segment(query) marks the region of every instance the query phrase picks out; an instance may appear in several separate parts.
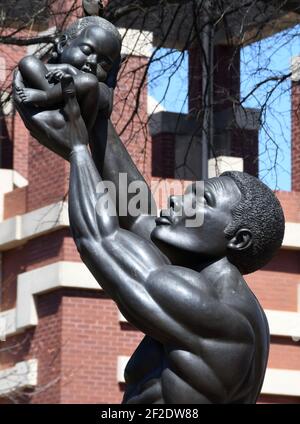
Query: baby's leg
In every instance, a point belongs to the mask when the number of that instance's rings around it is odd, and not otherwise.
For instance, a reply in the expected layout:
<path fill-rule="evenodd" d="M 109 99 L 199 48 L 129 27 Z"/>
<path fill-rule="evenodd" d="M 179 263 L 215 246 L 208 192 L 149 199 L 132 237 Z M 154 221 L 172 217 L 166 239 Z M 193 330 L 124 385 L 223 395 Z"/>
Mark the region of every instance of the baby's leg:
<path fill-rule="evenodd" d="M 22 102 L 27 103 L 33 103 L 39 106 L 43 106 L 47 105 L 47 92 L 50 88 L 50 85 L 45 77 L 48 71 L 46 66 L 40 60 L 33 56 L 27 56 L 20 61 L 18 66 L 24 81 L 25 85 L 30 87 L 18 88 L 17 86 L 16 90 Z"/>
<path fill-rule="evenodd" d="M 18 66 L 24 81 L 27 86 L 31 88 L 45 91 L 49 90 L 50 86 L 45 76 L 48 72 L 47 68 L 43 62 L 34 56 L 26 56 L 20 61 Z"/>
<path fill-rule="evenodd" d="M 76 93 L 77 98 L 81 109 L 81 113 L 88 130 L 92 130 L 99 110 L 100 93 L 99 88 L 99 83 L 97 77 L 91 74 L 81 72 L 77 75 L 73 76 Z M 47 98 L 47 106 L 55 105 L 63 101 L 62 87 L 61 84 L 57 84 L 48 89 L 46 94 Z M 62 70 L 57 70 L 55 76 L 57 80 L 62 80 L 66 74 Z M 41 102 L 39 105 L 42 106 Z"/>

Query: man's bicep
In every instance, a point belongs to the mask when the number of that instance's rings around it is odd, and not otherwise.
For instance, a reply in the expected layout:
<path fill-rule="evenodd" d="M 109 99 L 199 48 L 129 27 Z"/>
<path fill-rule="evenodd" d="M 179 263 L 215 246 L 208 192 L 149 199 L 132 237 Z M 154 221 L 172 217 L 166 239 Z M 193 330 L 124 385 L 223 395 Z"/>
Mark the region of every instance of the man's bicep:
<path fill-rule="evenodd" d="M 126 319 L 141 331 L 163 342 L 182 339 L 184 328 L 161 304 L 160 299 L 154 299 L 149 290 L 151 282 L 150 275 L 155 271 L 163 268 L 170 263 L 157 248 L 149 242 L 125 230 L 121 230 L 113 237 L 109 237 L 102 241 L 92 240 L 81 240 L 78 246 L 83 260 L 104 290 L 117 304 Z"/>
<path fill-rule="evenodd" d="M 111 235 L 104 237 L 84 237 L 77 240 L 77 247 L 83 260 L 105 290 L 115 292 L 116 296 L 120 296 L 121 291 L 124 297 L 132 290 L 140 291 L 145 290 L 145 284 L 150 273 L 169 263 L 168 259 L 158 250 L 154 244 L 126 230 L 119 228 Z"/>

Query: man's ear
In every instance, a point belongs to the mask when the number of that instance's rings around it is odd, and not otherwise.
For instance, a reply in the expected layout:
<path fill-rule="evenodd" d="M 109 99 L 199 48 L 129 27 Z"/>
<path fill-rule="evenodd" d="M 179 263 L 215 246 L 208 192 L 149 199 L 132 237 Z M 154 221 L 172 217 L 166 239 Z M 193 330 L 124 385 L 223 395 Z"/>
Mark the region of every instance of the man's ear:
<path fill-rule="evenodd" d="M 56 50 L 59 55 L 61 55 L 68 41 L 68 36 L 64 34 L 65 35 L 60 36 L 56 44 Z"/>
<path fill-rule="evenodd" d="M 239 251 L 248 249 L 252 244 L 252 234 L 250 230 L 245 228 L 238 230 L 233 238 L 229 241 L 228 246 L 227 244 L 228 249 Z"/>

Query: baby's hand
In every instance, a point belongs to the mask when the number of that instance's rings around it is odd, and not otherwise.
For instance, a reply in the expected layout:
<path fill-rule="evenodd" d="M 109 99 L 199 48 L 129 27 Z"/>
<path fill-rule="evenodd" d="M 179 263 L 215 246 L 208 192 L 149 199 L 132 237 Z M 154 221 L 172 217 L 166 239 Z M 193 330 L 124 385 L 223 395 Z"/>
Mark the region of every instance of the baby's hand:
<path fill-rule="evenodd" d="M 45 76 L 49 83 L 53 83 L 56 84 L 61 81 L 63 77 L 67 75 L 63 70 L 59 69 L 53 69 L 45 75 Z"/>

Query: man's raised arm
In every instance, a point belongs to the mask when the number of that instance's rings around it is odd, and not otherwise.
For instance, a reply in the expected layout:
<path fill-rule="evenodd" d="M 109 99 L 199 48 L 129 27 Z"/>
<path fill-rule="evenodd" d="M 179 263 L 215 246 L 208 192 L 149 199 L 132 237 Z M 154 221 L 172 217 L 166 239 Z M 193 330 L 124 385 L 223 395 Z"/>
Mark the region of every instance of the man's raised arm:
<path fill-rule="evenodd" d="M 72 235 L 83 260 L 102 287 L 118 305 L 125 317 L 140 330 L 162 342 L 178 342 L 195 349 L 192 333 L 200 335 L 209 328 L 211 333 L 215 336 L 226 334 L 234 339 L 237 334 L 245 334 L 245 325 L 249 326 L 245 318 L 220 301 L 208 290 L 200 290 L 199 273 L 170 265 L 169 261 L 154 244 L 130 231 L 120 228 L 118 217 L 102 198 L 107 194 L 101 178 L 97 170 L 87 146 L 88 135 L 73 88 L 66 83 L 64 90 L 66 104 L 65 111 L 68 118 L 66 134 L 72 146 L 70 161 L 71 166 L 69 200 L 69 213 Z"/>
<path fill-rule="evenodd" d="M 93 158 L 97 168 L 100 173 L 103 180 L 114 182 L 117 192 L 116 206 L 121 226 L 136 233 L 145 238 L 149 239 L 151 232 L 155 225 L 156 211 L 155 201 L 149 188 L 144 178 L 137 168 L 124 145 L 120 139 L 111 121 L 103 117 L 98 116 L 92 137 L 91 145 Z M 128 188 L 132 182 L 141 182 L 143 186 L 146 198 L 146 202 L 141 203 L 140 215 L 136 216 L 127 215 L 123 217 L 120 213 L 121 208 L 126 209 L 131 199 L 135 196 L 136 192 L 130 193 Z"/>

